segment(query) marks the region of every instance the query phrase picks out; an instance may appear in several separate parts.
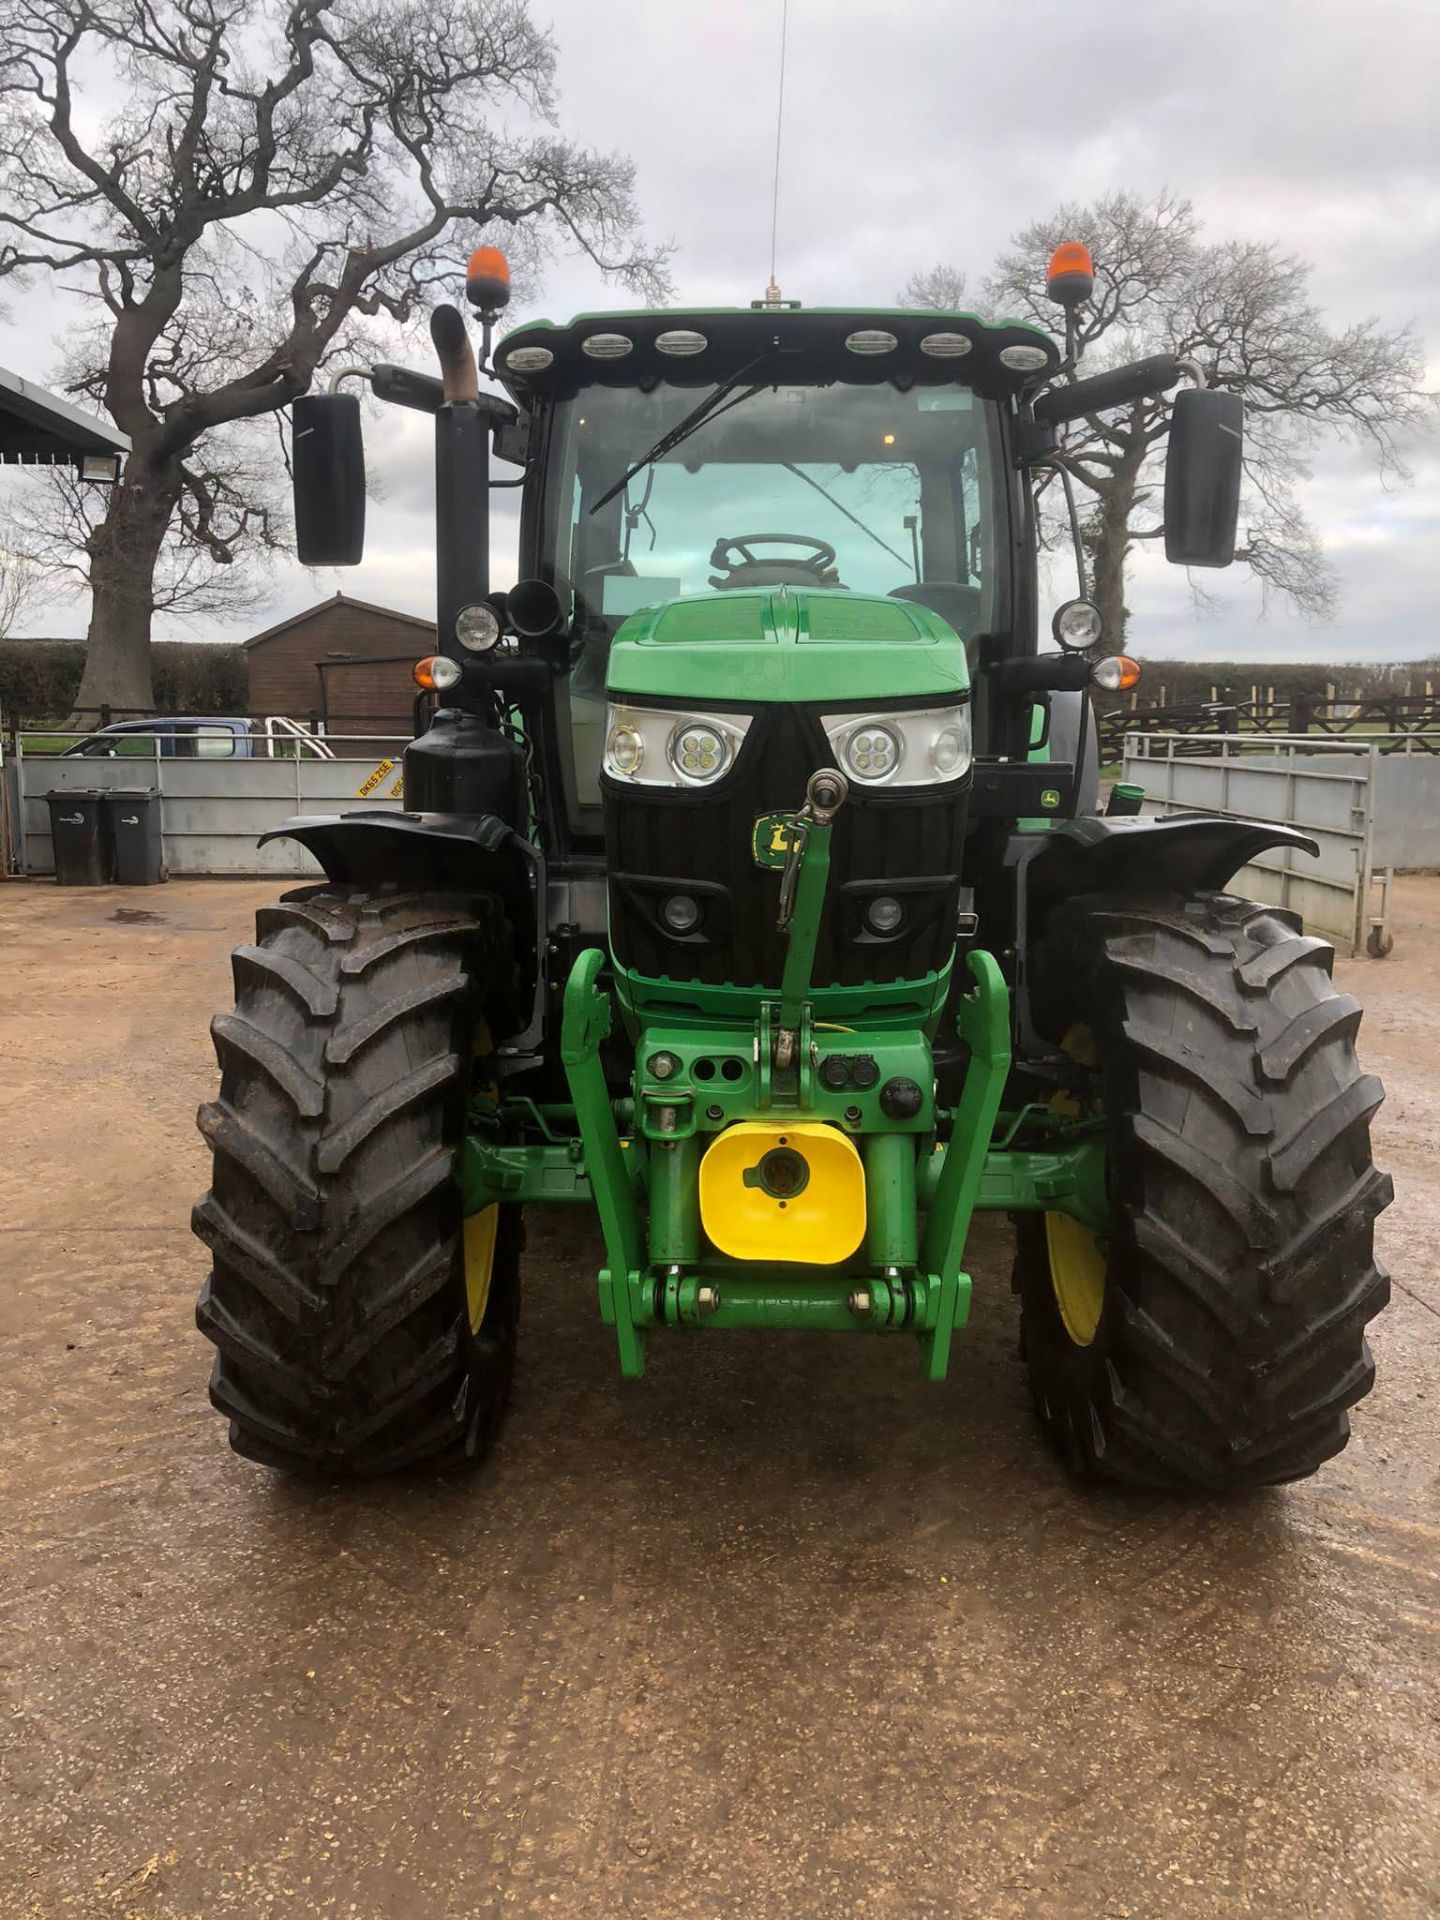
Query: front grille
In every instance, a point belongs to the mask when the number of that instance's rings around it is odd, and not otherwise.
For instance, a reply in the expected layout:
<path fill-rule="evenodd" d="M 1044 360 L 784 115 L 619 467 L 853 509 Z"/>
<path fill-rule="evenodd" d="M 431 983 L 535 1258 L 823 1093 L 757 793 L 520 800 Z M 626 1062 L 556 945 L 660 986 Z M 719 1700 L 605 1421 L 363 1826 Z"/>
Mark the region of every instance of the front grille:
<path fill-rule="evenodd" d="M 778 989 L 787 944 L 775 927 L 780 874 L 754 865 L 751 832 L 760 814 L 799 809 L 809 774 L 833 758 L 816 716 L 807 707 L 761 707 L 734 770 L 713 788 L 653 791 L 602 778 L 613 951 L 621 964 L 648 977 Z M 833 826 L 829 884 L 813 975 L 815 985 L 859 985 L 917 978 L 944 965 L 953 952 L 969 778 L 944 788 L 902 794 L 852 789 Z M 867 930 L 863 908 L 874 895 L 888 893 L 900 900 L 906 917 L 896 935 L 880 938 Z M 660 918 L 662 904 L 673 893 L 689 893 L 702 910 L 695 932 L 677 937 Z"/>

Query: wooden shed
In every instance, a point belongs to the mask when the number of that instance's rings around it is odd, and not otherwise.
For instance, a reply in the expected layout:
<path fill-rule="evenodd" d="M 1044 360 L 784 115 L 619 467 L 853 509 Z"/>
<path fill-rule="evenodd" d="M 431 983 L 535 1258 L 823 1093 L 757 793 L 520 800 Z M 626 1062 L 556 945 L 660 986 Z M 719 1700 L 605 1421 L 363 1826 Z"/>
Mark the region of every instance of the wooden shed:
<path fill-rule="evenodd" d="M 282 714 L 300 720 L 322 718 L 331 732 L 410 734 L 416 688 L 411 674 L 415 661 L 436 649 L 434 623 L 339 594 L 297 614 L 244 642 L 248 673 L 248 708 L 251 713 Z"/>

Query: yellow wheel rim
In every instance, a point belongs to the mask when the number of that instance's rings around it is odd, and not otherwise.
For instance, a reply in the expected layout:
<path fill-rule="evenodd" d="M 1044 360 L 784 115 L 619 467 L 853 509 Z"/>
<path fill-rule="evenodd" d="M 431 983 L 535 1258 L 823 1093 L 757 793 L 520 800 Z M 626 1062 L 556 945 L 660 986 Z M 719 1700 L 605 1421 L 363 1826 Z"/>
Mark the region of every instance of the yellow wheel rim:
<path fill-rule="evenodd" d="M 466 1218 L 464 1226 L 464 1255 L 468 1310 L 472 1333 L 478 1333 L 484 1319 L 491 1288 L 499 1220 L 499 1207 L 493 1204 Z"/>
<path fill-rule="evenodd" d="M 1062 1321 L 1073 1343 L 1084 1348 L 1092 1343 L 1103 1311 L 1107 1258 L 1096 1232 L 1068 1214 L 1049 1212 L 1044 1216 L 1051 1284 Z M 1098 1064 L 1098 1051 L 1092 1030 L 1085 1024 L 1075 1024 L 1064 1034 L 1062 1050 L 1081 1065 L 1093 1067 Z M 1077 1117 L 1081 1106 L 1071 1094 L 1058 1094 L 1051 1103 L 1051 1111 Z"/>
<path fill-rule="evenodd" d="M 1052 1287 L 1060 1315 L 1072 1342 L 1082 1348 L 1092 1343 L 1100 1320 L 1105 1296 L 1106 1256 L 1094 1231 L 1069 1215 L 1049 1211 L 1045 1216 L 1047 1246 Z"/>
<path fill-rule="evenodd" d="M 465 1219 L 463 1248 L 469 1319 L 472 1333 L 478 1333 L 483 1322 L 491 1289 L 499 1219 L 498 1205 L 492 1205 Z M 493 1050 L 493 1041 L 488 1023 L 482 1016 L 476 1023 L 472 1052 L 478 1061 L 487 1062 Z M 490 1106 L 498 1103 L 498 1089 L 492 1076 L 483 1080 L 478 1079 L 472 1093 L 474 1104 Z"/>

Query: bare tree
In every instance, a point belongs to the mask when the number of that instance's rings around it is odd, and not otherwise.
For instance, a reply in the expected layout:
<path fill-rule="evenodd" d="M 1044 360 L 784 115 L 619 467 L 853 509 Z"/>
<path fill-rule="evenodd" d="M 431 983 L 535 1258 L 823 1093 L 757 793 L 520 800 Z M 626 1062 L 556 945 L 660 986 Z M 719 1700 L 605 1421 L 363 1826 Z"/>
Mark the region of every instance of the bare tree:
<path fill-rule="evenodd" d="M 62 274 L 98 304 L 98 319 L 70 385 L 99 399 L 133 444 L 122 484 L 82 512 L 92 609 L 80 706 L 150 707 L 149 642 L 160 556 L 179 516 L 189 591 L 284 539 L 284 521 L 252 486 L 251 449 L 234 429 L 285 407 L 366 322 L 406 322 L 482 237 L 518 236 L 518 259 L 532 265 L 557 243 L 575 246 L 623 283 L 651 292 L 663 283 L 665 253 L 637 244 L 632 167 L 622 158 L 579 149 L 553 133 L 555 45 L 531 20 L 526 0 L 304 0 L 10 0 L 0 55 L 0 275 Z M 537 131 L 515 134 L 500 123 L 501 111 L 529 115 Z"/>
<path fill-rule="evenodd" d="M 35 567 L 25 556 L 9 551 L 0 550 L 0 639 L 6 639 L 25 620 L 37 595 L 40 582 Z"/>
<path fill-rule="evenodd" d="M 913 272 L 898 296 L 898 303 L 902 306 L 955 312 L 962 307 L 966 284 L 966 273 L 950 265 L 938 263 L 930 267 Z"/>
<path fill-rule="evenodd" d="M 1328 326 L 1309 292 L 1309 266 L 1275 247 L 1251 242 L 1206 242 L 1190 203 L 1166 193 L 1148 201 L 1118 193 L 1089 206 L 1068 206 L 1019 234 L 987 283 L 987 299 L 1053 329 L 1056 311 L 1043 297 L 1049 253 L 1064 238 L 1086 241 L 1095 260 L 1095 293 L 1078 317 L 1087 373 L 1142 354 L 1174 349 L 1201 362 L 1213 384 L 1240 391 L 1246 400 L 1246 483 L 1240 551 L 1265 595 L 1279 594 L 1316 619 L 1334 610 L 1335 577 L 1295 495 L 1297 483 L 1309 477 L 1308 454 L 1324 434 L 1367 447 L 1383 478 L 1406 478 L 1402 442 L 1427 416 L 1421 341 L 1409 327 L 1387 332 L 1373 319 L 1337 330 Z M 1074 423 L 1064 434 L 1062 461 L 1093 501 L 1084 528 L 1108 644 L 1117 650 L 1125 637 L 1125 564 L 1136 543 L 1160 537 L 1160 457 L 1168 431 L 1169 403 L 1159 398 Z"/>
<path fill-rule="evenodd" d="M 183 486 L 150 578 L 149 595 L 153 616 L 175 620 L 204 615 L 235 617 L 262 605 L 269 596 L 270 561 L 290 544 L 290 512 L 284 451 L 277 414 L 268 421 L 244 421 L 213 430 L 188 450 L 182 465 Z M 90 592 L 93 556 L 103 544 L 112 503 L 109 488 L 84 482 L 72 468 L 56 467 L 33 473 L 25 488 L 12 490 L 4 505 L 3 538 L 37 589 L 42 580 L 55 599 L 68 600 Z M 91 393 L 104 382 L 104 344 L 97 330 L 68 355 L 61 382 L 77 393 Z"/>

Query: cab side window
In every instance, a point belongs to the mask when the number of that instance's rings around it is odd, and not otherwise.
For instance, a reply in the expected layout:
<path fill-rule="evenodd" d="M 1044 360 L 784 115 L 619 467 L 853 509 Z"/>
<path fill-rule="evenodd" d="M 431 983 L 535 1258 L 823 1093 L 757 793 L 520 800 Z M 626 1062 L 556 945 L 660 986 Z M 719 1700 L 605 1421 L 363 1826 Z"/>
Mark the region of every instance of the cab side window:
<path fill-rule="evenodd" d="M 227 728 L 199 726 L 185 730 L 182 737 L 177 739 L 177 751 L 199 757 L 233 757 L 236 749 L 235 735 Z"/>

